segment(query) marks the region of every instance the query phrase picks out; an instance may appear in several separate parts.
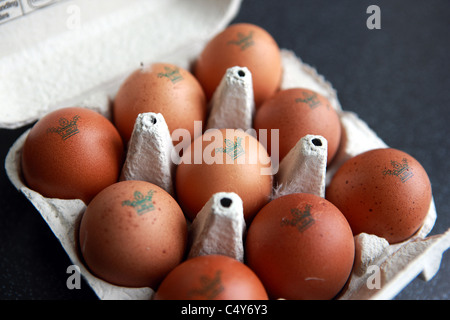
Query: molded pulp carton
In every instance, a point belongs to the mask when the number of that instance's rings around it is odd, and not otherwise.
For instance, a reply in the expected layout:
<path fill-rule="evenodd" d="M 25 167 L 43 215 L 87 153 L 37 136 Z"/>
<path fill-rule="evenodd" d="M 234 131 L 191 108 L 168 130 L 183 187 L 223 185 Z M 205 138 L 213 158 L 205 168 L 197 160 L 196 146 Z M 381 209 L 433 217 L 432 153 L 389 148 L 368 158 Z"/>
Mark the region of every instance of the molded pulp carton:
<path fill-rule="evenodd" d="M 18 128 L 33 122 L 54 109 L 76 105 L 94 109 L 110 118 L 110 104 L 122 81 L 135 69 L 157 61 L 170 62 L 188 69 L 209 39 L 225 28 L 239 10 L 240 0 L 193 0 L 189 1 L 121 0 L 98 1 L 73 0 L 69 1 L 28 1 L 27 17 L 15 18 L 21 14 L 11 5 L 8 19 L 0 20 L 0 39 L 9 46 L 2 48 L 0 59 L 0 74 L 7 74 L 9 79 L 0 81 L 0 127 L 5 128 Z M 295 192 L 308 192 L 323 196 L 327 185 L 339 166 L 347 159 L 367 150 L 388 146 L 356 114 L 345 111 L 345 106 L 341 106 L 335 90 L 327 80 L 288 49 L 282 49 L 283 73 L 281 88 L 303 87 L 314 90 L 326 96 L 339 114 L 344 132 L 344 136 L 336 158 L 330 166 L 326 168 L 326 141 L 323 137 L 309 135 L 302 138 L 281 163 L 275 177 L 276 185 L 272 198 Z M 402 243 L 389 245 L 386 240 L 373 235 L 363 234 L 355 236 L 356 254 L 354 269 L 346 287 L 337 299 L 391 299 L 419 274 L 430 280 L 438 270 L 442 254 L 450 245 L 450 231 L 440 235 L 427 237 L 436 219 L 436 210 L 432 200 L 426 222 L 413 237 Z M 20 155 L 28 130 L 12 146 L 5 161 L 6 171 L 11 181 L 33 204 L 59 240 L 68 255 L 100 299 L 151 299 L 154 292 L 152 288 L 125 288 L 112 285 L 92 275 L 80 259 L 75 235 L 86 204 L 79 200 L 65 200 L 45 198 L 25 185 L 21 179 Z M 242 201 L 235 193 L 218 193 L 213 196 L 190 226 L 191 245 L 188 256 L 215 253 L 227 254 L 243 261 L 243 241 L 245 226 L 242 215 Z M 158 184 L 169 192 L 173 192 L 172 179 L 174 165 L 169 156 L 173 147 L 164 117 L 160 114 L 143 114 L 137 119 L 122 173 L 121 179 L 142 179 Z M 207 128 L 224 127 L 250 129 L 254 110 L 251 74 L 244 66 L 237 66 L 227 71 L 211 102 Z M 370 284 L 375 272 L 379 272 L 381 288 L 373 288 Z M 149 168 L 141 163 L 150 161 L 158 165 Z M 224 205 L 223 198 L 231 199 L 232 206 Z M 245 77 L 238 76 L 240 69 L 245 70 Z M 321 145 L 314 144 L 314 139 L 321 139 Z M 224 108 L 235 108 L 230 112 L 223 112 Z M 84 23 L 79 23 L 82 12 Z"/>

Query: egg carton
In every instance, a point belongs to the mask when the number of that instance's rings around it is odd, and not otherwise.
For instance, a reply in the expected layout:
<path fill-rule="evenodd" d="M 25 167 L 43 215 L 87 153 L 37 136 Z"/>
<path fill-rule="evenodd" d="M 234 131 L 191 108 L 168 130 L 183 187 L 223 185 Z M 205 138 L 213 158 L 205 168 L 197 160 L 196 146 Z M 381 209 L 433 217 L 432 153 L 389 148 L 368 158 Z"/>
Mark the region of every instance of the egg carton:
<path fill-rule="evenodd" d="M 313 68 L 304 62 L 291 51 L 282 48 L 283 75 L 281 89 L 300 87 L 317 91 L 327 97 L 339 115 L 344 133 L 342 142 L 334 161 L 327 167 L 327 142 L 324 137 L 316 135 L 305 135 L 279 164 L 274 179 L 273 199 L 288 194 L 300 192 L 312 193 L 324 197 L 326 186 L 340 165 L 348 159 L 369 149 L 389 147 L 355 113 L 344 111 L 331 84 Z M 385 239 L 365 233 L 355 236 L 356 253 L 353 271 L 346 286 L 336 299 L 391 299 L 411 281 L 421 273 L 426 281 L 431 279 L 438 270 L 443 252 L 450 247 L 450 230 L 440 235 L 427 237 L 437 219 L 433 199 L 423 226 L 409 240 L 391 246 Z M 87 206 L 80 200 L 66 200 L 46 198 L 26 186 L 22 179 L 20 161 L 22 149 L 28 130 L 13 144 L 6 158 L 5 167 L 11 181 L 33 204 L 59 240 L 73 263 L 79 267 L 80 272 L 100 299 L 152 299 L 154 292 L 152 288 L 129 288 L 112 285 L 93 275 L 83 263 L 78 247 L 77 236 L 80 219 Z M 189 236 L 188 257 L 209 254 L 224 254 L 243 262 L 246 225 L 243 215 L 242 201 L 236 193 L 215 193 L 189 225 Z M 125 180 L 137 179 L 155 183 L 170 193 L 174 193 L 173 178 L 176 167 L 173 157 L 173 142 L 163 115 L 154 113 L 143 113 L 137 118 L 120 179 Z M 254 112 L 253 93 L 250 70 L 237 66 L 227 70 L 209 105 L 210 115 L 207 122 L 209 128 L 223 128 L 250 129 Z M 82 106 L 95 109 L 105 115 L 110 114 L 109 97 L 93 96 L 78 104 Z M 374 286 L 372 282 L 377 275 L 379 287 Z"/>
<path fill-rule="evenodd" d="M 4 107 L 0 108 L 0 127 L 15 129 L 31 123 L 56 108 L 77 105 L 96 110 L 111 119 L 110 104 L 121 83 L 138 62 L 165 61 L 188 69 L 211 36 L 223 29 L 237 13 L 241 0 L 197 0 L 185 1 L 111 0 L 105 1 L 72 0 L 60 2 L 26 16 L 1 25 L 0 36 L 5 43 L 14 38 L 0 58 L 0 72 L 8 75 L 8 81 L 0 81 L 0 99 Z M 301 87 L 317 91 L 327 97 L 338 113 L 343 127 L 343 137 L 338 153 L 330 166 L 326 166 L 326 140 L 320 136 L 310 135 L 303 137 L 278 166 L 272 198 L 296 192 L 307 192 L 324 196 L 325 188 L 340 165 L 350 157 L 371 149 L 388 146 L 354 113 L 343 110 L 331 84 L 312 67 L 305 63 L 290 50 L 282 49 L 283 74 L 281 89 Z M 425 223 L 415 235 L 403 243 L 389 245 L 386 240 L 373 235 L 363 234 L 355 236 L 356 252 L 354 268 L 347 285 L 337 299 L 391 299 L 413 279 L 421 273 L 427 281 L 438 271 L 442 254 L 450 245 L 450 233 L 427 237 L 436 219 L 436 210 L 432 200 Z M 10 181 L 32 203 L 58 239 L 71 260 L 100 299 L 151 299 L 154 293 L 153 288 L 128 288 L 112 285 L 94 276 L 82 262 L 77 241 L 78 227 L 86 205 L 80 199 L 68 200 L 46 198 L 27 187 L 22 178 L 20 158 L 27 131 L 17 139 L 9 151 L 5 160 L 5 168 Z M 189 245 L 188 256 L 216 253 L 229 255 L 243 262 L 246 226 L 243 217 L 242 200 L 235 193 L 218 193 L 213 195 L 189 226 Z M 140 114 L 135 126 L 120 179 L 140 179 L 153 182 L 173 194 L 173 177 L 176 166 L 171 158 L 173 147 L 164 117 L 160 114 Z M 243 65 L 227 70 L 211 102 L 207 128 L 225 127 L 251 129 L 254 110 L 251 74 Z M 380 288 L 372 289 L 368 284 L 374 275 L 374 267 L 378 268 L 381 281 Z M 84 21 L 77 26 L 76 12 L 83 13 Z M 90 57 L 102 57 L 104 63 Z"/>

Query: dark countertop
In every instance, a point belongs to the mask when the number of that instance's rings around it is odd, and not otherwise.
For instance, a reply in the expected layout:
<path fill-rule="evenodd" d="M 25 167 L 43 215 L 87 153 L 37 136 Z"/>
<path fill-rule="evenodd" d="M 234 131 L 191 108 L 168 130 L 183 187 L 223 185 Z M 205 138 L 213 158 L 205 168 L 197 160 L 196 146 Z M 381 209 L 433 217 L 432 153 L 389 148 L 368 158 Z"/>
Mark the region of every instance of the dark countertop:
<path fill-rule="evenodd" d="M 272 34 L 281 48 L 293 50 L 303 61 L 316 68 L 336 88 L 343 110 L 356 112 L 389 146 L 403 150 L 419 160 L 428 173 L 431 180 L 438 217 L 431 234 L 440 234 L 450 228 L 450 186 L 448 182 L 450 149 L 450 116 L 447 110 L 450 105 L 450 37 L 450 3 L 445 0 L 425 1 L 413 0 L 380 1 L 346 0 L 336 1 L 314 0 L 288 0 L 278 1 L 244 0 L 239 14 L 233 22 L 248 22 L 260 25 Z M 65 284 L 69 274 L 65 272 L 71 262 L 56 238 L 30 202 L 11 185 L 2 164 L 0 179 L 0 299 L 97 299 L 87 283 L 82 282 L 80 290 L 69 290 Z M 449 300 L 450 286 L 450 252 L 445 252 L 439 271 L 428 283 L 419 278 L 412 281 L 395 299 Z M 4 160 L 11 145 L 28 127 L 16 130 L 0 130 L 1 141 L 0 156 Z M 365 24 L 370 15 L 366 13 L 367 6 L 377 4 L 381 10 L 381 29 L 369 30 Z"/>

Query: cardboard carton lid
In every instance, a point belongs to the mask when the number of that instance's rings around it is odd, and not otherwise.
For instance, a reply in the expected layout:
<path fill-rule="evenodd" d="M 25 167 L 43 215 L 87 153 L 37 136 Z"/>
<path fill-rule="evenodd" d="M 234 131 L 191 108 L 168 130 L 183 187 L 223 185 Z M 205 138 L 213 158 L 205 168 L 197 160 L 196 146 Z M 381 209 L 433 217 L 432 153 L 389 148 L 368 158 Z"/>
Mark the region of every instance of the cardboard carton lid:
<path fill-rule="evenodd" d="M 187 69 L 209 39 L 224 28 L 238 12 L 242 0 L 167 0 L 163 1 L 151 0 L 106 0 L 26 1 L 20 0 L 2 9 L 0 16 L 0 118 L 0 128 L 18 128 L 34 121 L 44 114 L 54 109 L 78 103 L 82 98 L 100 92 L 107 94 L 112 94 L 128 74 L 141 65 L 156 61 L 176 63 Z M 26 6 L 34 3 L 34 7 L 27 10 Z M 23 15 L 14 18 L 13 14 L 20 15 L 20 8 Z"/>

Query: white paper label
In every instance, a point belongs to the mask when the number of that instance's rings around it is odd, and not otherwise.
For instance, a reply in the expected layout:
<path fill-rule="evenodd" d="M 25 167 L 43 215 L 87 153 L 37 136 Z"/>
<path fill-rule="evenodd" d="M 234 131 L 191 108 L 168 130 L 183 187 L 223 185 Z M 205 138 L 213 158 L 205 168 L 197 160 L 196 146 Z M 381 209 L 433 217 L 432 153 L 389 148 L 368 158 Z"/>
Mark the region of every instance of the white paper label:
<path fill-rule="evenodd" d="M 10 21 L 16 18 L 20 17 L 36 10 L 62 0 L 0 0 L 0 24 Z"/>

